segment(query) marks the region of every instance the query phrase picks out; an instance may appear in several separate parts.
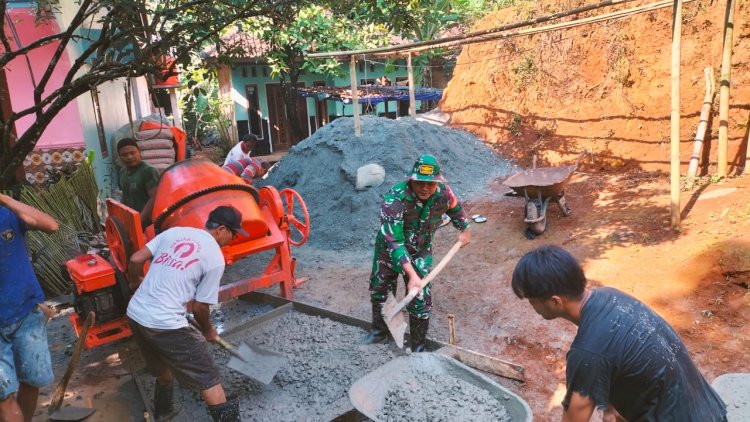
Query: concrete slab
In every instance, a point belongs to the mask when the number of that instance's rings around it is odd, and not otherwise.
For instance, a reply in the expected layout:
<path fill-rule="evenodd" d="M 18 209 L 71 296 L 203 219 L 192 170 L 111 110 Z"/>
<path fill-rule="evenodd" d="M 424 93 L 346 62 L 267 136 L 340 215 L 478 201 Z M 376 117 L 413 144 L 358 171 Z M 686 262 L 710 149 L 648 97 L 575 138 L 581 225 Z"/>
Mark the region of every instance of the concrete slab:
<path fill-rule="evenodd" d="M 727 406 L 727 418 L 728 422 L 750 422 L 750 373 L 728 373 L 718 377 L 713 381 L 712 386 L 722 398 Z"/>

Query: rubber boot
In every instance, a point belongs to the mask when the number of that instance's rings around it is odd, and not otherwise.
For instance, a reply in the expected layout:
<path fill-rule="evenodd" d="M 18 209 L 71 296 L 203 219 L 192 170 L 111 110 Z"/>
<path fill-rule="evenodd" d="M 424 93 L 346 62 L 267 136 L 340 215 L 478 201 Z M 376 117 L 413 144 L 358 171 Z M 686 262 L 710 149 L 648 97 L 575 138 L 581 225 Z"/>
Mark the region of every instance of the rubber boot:
<path fill-rule="evenodd" d="M 240 417 L 239 400 L 238 398 L 233 398 L 224 403 L 216 405 L 208 406 L 209 413 L 215 422 L 239 422 L 241 421 Z"/>
<path fill-rule="evenodd" d="M 382 304 L 377 302 L 372 302 L 372 324 L 370 332 L 359 341 L 359 344 L 369 344 L 380 343 L 386 340 L 388 336 L 388 330 L 382 314 Z"/>
<path fill-rule="evenodd" d="M 426 351 L 426 336 L 429 325 L 429 319 L 420 319 L 410 314 L 409 318 L 410 324 L 410 343 L 412 352 L 421 352 Z"/>
<path fill-rule="evenodd" d="M 162 422 L 171 420 L 179 413 L 179 409 L 176 409 L 174 405 L 174 381 L 167 384 L 162 384 L 156 382 L 154 393 L 154 416 L 156 421 Z"/>

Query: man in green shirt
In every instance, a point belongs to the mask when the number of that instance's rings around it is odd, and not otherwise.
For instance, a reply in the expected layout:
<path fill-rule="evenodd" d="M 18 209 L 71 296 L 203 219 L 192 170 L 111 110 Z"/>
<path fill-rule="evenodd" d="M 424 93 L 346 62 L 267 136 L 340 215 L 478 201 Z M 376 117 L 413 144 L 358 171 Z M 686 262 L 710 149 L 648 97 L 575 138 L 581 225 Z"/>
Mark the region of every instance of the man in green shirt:
<path fill-rule="evenodd" d="M 151 217 L 153 205 L 159 178 L 159 173 L 155 168 L 142 161 L 140 149 L 135 139 L 125 138 L 118 142 L 117 147 L 118 155 L 124 166 L 119 173 L 119 186 L 122 192 L 122 199 L 124 204 L 140 213 L 143 228 L 151 223 Z"/>
<path fill-rule="evenodd" d="M 427 334 L 432 306 L 431 285 L 422 285 L 422 280 L 432 267 L 432 242 L 436 231 L 442 223 L 442 215 L 446 214 L 459 232 L 458 239 L 464 246 L 471 242 L 468 219 L 459 201 L 442 175 L 438 161 L 433 155 L 421 155 L 405 180 L 397 184 L 385 195 L 381 210 L 381 226 L 376 236 L 373 263 L 369 286 L 372 309 L 372 326 L 370 332 L 361 342 L 366 344 L 381 342 L 387 339 L 388 331 L 382 312 L 382 307 L 389 294 L 396 292 L 397 278 L 402 275 L 409 291 L 414 288 L 421 288 L 423 293 L 405 306 L 409 314 L 411 351 L 416 352 L 425 351 Z"/>

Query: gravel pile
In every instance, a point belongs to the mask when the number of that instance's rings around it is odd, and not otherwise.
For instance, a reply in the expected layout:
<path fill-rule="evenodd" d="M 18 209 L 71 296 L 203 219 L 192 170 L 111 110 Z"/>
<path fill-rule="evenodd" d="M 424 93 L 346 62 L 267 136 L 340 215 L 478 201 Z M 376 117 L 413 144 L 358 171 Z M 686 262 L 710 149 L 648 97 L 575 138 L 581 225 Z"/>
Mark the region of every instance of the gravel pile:
<path fill-rule="evenodd" d="M 307 205 L 311 220 L 310 244 L 323 249 L 369 249 L 374 241 L 374 235 L 379 226 L 379 211 L 383 196 L 392 186 L 403 179 L 420 154 L 433 154 L 440 160 L 443 173 L 459 199 L 464 200 L 482 191 L 489 180 L 512 173 L 513 169 L 509 161 L 501 159 L 479 139 L 467 132 L 438 126 L 408 118 L 396 120 L 365 115 L 362 119 L 362 132 L 360 137 L 354 137 L 353 118 L 340 118 L 321 128 L 311 136 L 290 149 L 289 153 L 273 167 L 266 178 L 260 181 L 257 186 L 272 185 L 279 189 L 290 187 L 299 192 Z M 386 172 L 383 185 L 362 191 L 355 191 L 357 168 L 372 163 L 382 166 Z"/>
<path fill-rule="evenodd" d="M 246 341 L 268 350 L 283 354 L 287 359 L 286 365 L 282 367 L 269 385 L 262 385 L 226 367 L 230 355 L 224 351 L 214 347 L 214 357 L 222 372 L 222 383 L 227 394 L 239 396 L 242 421 L 329 421 L 351 410 L 352 406 L 348 397 L 348 389 L 358 379 L 394 358 L 398 352 L 388 344 L 358 345 L 357 341 L 366 333 L 364 329 L 293 311 L 250 330 L 227 335 L 225 339 L 235 344 Z M 174 421 L 211 421 L 199 394 L 178 388 L 175 395 L 176 401 L 181 411 Z M 144 373 L 140 378 L 144 382 L 149 397 L 153 397 L 153 379 Z"/>
<path fill-rule="evenodd" d="M 356 343 L 365 333 L 365 329 L 298 312 L 291 312 L 268 323 L 245 336 L 240 333 L 233 337 L 234 341 L 247 341 L 266 349 L 283 354 L 288 359 L 287 365 L 280 370 L 271 385 L 263 387 L 261 392 L 238 373 L 226 374 L 232 378 L 228 383 L 229 389 L 238 392 L 243 390 L 251 396 L 243 402 L 242 411 L 244 420 L 261 420 L 265 419 L 279 421 L 328 421 L 352 409 L 348 396 L 348 389 L 355 381 L 395 357 L 394 349 L 387 344 L 361 345 Z"/>
<path fill-rule="evenodd" d="M 510 422 L 511 418 L 502 404 L 485 390 L 459 379 L 446 377 L 428 373 L 423 373 L 417 378 L 409 379 L 389 390 L 383 406 L 378 413 L 379 419 L 390 422 L 431 421 L 435 422 L 466 421 L 483 421 Z"/>

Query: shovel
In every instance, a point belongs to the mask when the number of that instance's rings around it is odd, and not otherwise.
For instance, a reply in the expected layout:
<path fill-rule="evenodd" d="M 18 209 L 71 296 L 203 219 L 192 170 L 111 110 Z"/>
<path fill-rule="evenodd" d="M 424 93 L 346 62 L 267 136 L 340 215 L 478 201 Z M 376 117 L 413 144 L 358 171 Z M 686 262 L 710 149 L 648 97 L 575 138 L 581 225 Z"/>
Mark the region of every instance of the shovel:
<path fill-rule="evenodd" d="M 61 409 L 61 407 L 67 385 L 72 375 L 79 360 L 81 352 L 89 327 L 94 323 L 95 317 L 95 313 L 90 311 L 84 323 L 76 343 L 74 351 L 65 374 L 56 387 L 53 393 L 48 410 L 51 419 L 61 421 L 76 421 L 84 419 L 94 413 L 96 409 L 70 406 Z"/>
<path fill-rule="evenodd" d="M 220 347 L 224 349 L 232 355 L 227 365 L 228 367 L 265 385 L 270 383 L 282 365 L 286 362 L 286 358 L 282 355 L 274 352 L 268 351 L 253 345 L 249 345 L 243 341 L 237 348 L 220 337 L 217 337 L 217 342 Z M 192 315 L 188 314 L 187 319 L 197 329 L 201 329 L 199 325 Z"/>
<path fill-rule="evenodd" d="M 392 293 L 383 305 L 383 316 L 386 324 L 399 349 L 403 347 L 404 334 L 407 326 L 407 324 L 401 311 L 422 289 L 415 288 L 409 291 L 407 295 L 399 302 Z M 427 276 L 423 280 L 424 287 L 444 268 L 462 245 L 462 241 L 457 241 L 443 258 Z"/>

